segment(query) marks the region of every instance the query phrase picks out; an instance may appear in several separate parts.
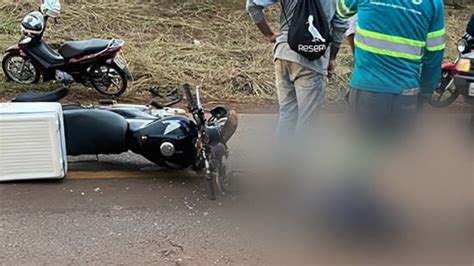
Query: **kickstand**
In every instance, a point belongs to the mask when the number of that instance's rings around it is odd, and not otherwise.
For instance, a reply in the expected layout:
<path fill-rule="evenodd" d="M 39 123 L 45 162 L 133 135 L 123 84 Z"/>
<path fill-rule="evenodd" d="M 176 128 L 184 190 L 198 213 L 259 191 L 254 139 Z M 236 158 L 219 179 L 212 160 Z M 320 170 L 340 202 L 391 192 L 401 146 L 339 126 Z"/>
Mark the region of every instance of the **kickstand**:
<path fill-rule="evenodd" d="M 96 154 L 96 161 L 99 162 L 100 160 L 99 156 L 100 155 Z"/>

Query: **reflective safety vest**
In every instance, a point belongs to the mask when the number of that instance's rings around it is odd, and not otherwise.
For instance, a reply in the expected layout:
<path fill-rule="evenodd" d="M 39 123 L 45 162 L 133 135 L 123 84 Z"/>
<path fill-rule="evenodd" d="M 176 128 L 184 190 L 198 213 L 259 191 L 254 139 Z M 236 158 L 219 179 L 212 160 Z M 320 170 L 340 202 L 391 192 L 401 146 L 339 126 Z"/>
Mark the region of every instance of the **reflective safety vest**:
<path fill-rule="evenodd" d="M 399 93 L 407 89 L 419 88 L 423 94 L 430 95 L 439 83 L 441 72 L 441 66 L 445 45 L 444 10 L 443 0 L 337 0 L 337 13 L 342 17 L 347 18 L 357 14 L 359 23 L 356 30 L 355 41 L 355 67 L 351 84 L 356 89 L 389 93 Z"/>

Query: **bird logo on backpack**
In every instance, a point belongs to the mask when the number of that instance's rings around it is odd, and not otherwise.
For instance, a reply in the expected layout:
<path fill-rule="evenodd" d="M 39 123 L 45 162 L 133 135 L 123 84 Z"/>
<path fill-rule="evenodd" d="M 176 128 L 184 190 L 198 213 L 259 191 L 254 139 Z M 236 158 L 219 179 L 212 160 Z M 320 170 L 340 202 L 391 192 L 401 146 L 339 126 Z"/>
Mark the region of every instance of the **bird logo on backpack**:
<path fill-rule="evenodd" d="M 317 28 L 315 27 L 313 23 L 314 21 L 314 17 L 313 15 L 309 15 L 307 24 L 308 23 L 309 24 L 308 29 L 308 30 L 311 34 L 313 37 L 312 43 L 313 42 L 315 43 L 320 42 L 326 42 L 325 38 L 323 38 Z"/>

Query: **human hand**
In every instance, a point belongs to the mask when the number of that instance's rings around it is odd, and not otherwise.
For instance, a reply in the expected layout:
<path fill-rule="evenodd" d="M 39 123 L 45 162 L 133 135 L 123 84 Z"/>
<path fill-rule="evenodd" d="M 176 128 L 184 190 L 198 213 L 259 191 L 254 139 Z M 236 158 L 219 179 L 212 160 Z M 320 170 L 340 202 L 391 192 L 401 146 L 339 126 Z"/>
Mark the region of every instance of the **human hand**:
<path fill-rule="evenodd" d="M 330 79 L 332 79 L 334 75 L 336 67 L 336 61 L 334 60 L 329 60 L 328 69 L 327 67 L 328 77 Z"/>
<path fill-rule="evenodd" d="M 276 39 L 282 34 L 278 32 L 272 32 L 272 34 L 268 35 L 265 36 L 266 41 L 270 43 L 276 43 Z"/>

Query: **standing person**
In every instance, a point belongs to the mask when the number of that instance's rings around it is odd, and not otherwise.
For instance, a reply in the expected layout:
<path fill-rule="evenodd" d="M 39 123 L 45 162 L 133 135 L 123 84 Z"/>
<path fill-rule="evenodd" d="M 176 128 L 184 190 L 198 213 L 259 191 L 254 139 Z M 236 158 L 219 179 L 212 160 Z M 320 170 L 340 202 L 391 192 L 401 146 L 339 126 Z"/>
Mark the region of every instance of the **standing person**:
<path fill-rule="evenodd" d="M 295 128 L 309 128 L 314 127 L 315 121 L 325 99 L 325 93 L 327 82 L 327 76 L 331 77 L 334 73 L 336 56 L 347 28 L 347 22 L 336 15 L 336 4 L 334 0 L 302 0 L 298 1 L 290 0 L 247 0 L 247 9 L 252 19 L 268 42 L 275 44 L 273 57 L 275 62 L 276 82 L 279 104 L 279 121 L 277 133 L 280 139 L 292 134 Z M 280 27 L 279 32 L 272 30 L 267 21 L 263 12 L 264 8 L 278 3 L 280 1 L 282 10 L 280 18 Z M 298 45 L 298 49 L 293 48 L 290 42 L 300 40 L 304 36 L 313 36 L 311 41 L 319 45 Z M 322 55 L 317 59 L 305 57 L 304 51 L 309 52 L 313 51 L 317 52 L 322 51 Z M 311 10 L 304 10 L 304 5 L 319 7 L 313 13 L 305 14 Z M 327 46 L 320 50 L 320 43 L 324 41 Z M 292 35 L 293 39 L 288 37 L 292 31 L 302 35 Z M 300 29 L 297 27 L 303 18 Z M 329 31 L 325 31 L 325 24 Z M 329 33 L 325 36 L 320 36 L 325 33 Z M 300 52 L 299 48 L 305 50 Z"/>
<path fill-rule="evenodd" d="M 376 0 L 338 0 L 337 11 L 341 17 L 349 18 L 357 13 L 358 20 L 355 35 L 355 66 L 352 78 L 349 102 L 349 110 L 355 119 L 357 132 L 355 144 L 350 151 L 354 153 L 344 167 L 348 169 L 341 186 L 334 193 L 336 200 L 329 201 L 330 225 L 343 232 L 381 237 L 391 236 L 399 229 L 398 212 L 394 212 L 385 201 L 382 193 L 376 190 L 376 184 L 380 184 L 379 174 L 385 162 L 395 159 L 389 152 L 400 147 L 394 140 L 407 140 L 398 133 L 407 133 L 407 127 L 411 126 L 417 111 L 418 99 L 431 96 L 441 77 L 441 67 L 445 45 L 444 7 L 443 0 L 410 0 L 398 1 Z"/>
<path fill-rule="evenodd" d="M 406 118 L 411 118 L 417 109 L 417 100 L 418 96 L 429 98 L 438 85 L 441 74 L 441 67 L 445 45 L 444 7 L 443 0 L 417 0 L 397 1 L 390 4 L 384 1 L 338 0 L 337 11 L 340 16 L 348 18 L 357 13 L 358 17 L 358 23 L 355 36 L 355 67 L 351 84 L 350 106 L 356 116 L 379 128 L 395 127 Z"/>

